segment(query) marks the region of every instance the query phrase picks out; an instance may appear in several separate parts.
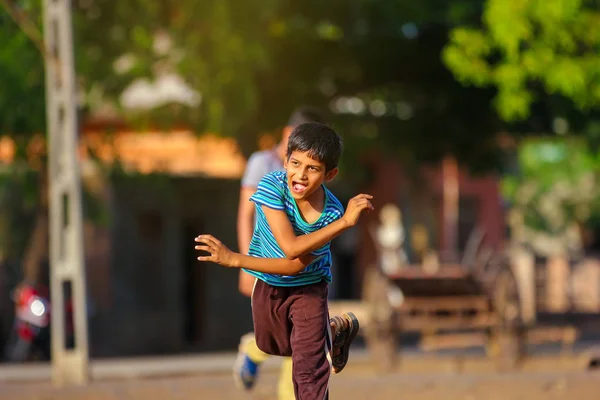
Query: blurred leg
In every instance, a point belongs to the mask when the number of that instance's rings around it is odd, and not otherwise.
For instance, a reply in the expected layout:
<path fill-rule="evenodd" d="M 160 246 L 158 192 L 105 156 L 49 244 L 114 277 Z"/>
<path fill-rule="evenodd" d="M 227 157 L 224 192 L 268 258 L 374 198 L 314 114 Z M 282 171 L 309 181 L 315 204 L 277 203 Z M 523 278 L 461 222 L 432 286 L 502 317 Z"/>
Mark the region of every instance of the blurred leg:
<path fill-rule="evenodd" d="M 269 356 L 269 355 L 261 351 L 257 346 L 253 332 L 242 336 L 238 352 L 238 356 L 233 369 L 234 380 L 237 386 L 242 389 L 251 390 L 256 383 L 259 374 L 260 364 L 266 360 Z"/>
<path fill-rule="evenodd" d="M 244 347 L 244 351 L 253 362 L 259 364 L 267 360 L 271 356 L 258 348 L 256 341 L 252 333 L 252 338 L 248 340 L 248 341 Z"/>
<path fill-rule="evenodd" d="M 283 357 L 282 360 L 280 373 L 279 377 L 278 388 L 278 400 L 295 400 L 294 388 L 292 378 L 292 357 Z"/>

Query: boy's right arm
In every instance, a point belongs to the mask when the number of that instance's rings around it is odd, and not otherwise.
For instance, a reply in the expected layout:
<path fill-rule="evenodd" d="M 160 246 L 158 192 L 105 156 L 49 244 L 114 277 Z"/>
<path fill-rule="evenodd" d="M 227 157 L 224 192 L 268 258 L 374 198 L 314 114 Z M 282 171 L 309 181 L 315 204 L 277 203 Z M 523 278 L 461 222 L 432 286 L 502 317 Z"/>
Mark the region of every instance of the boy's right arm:
<path fill-rule="evenodd" d="M 223 266 L 233 268 L 244 268 L 258 272 L 270 274 L 276 274 L 289 276 L 298 274 L 306 268 L 315 258 L 314 256 L 303 256 L 295 260 L 291 260 L 284 258 L 263 258 L 240 254 L 233 252 L 217 239 L 210 235 L 201 235 L 195 238 L 196 242 L 202 244 L 194 246 L 196 250 L 203 251 L 210 254 L 201 256 L 197 258 L 200 261 L 214 262 Z"/>
<path fill-rule="evenodd" d="M 277 242 L 288 259 L 293 260 L 310 253 L 320 248 L 347 229 L 353 226 L 357 223 L 362 212 L 366 210 L 374 210 L 370 200 L 373 196 L 366 194 L 361 194 L 351 199 L 348 204 L 347 210 L 341 218 L 322 228 L 317 231 L 304 235 L 296 236 L 290 221 L 284 211 L 262 206 L 266 219 Z"/>

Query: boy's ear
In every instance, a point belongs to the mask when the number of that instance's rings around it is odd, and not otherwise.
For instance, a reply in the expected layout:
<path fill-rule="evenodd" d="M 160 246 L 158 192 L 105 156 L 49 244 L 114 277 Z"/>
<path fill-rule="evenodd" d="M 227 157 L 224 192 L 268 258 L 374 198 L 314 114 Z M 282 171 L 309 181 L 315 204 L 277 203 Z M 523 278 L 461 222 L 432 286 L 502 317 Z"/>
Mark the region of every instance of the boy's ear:
<path fill-rule="evenodd" d="M 329 171 L 325 174 L 325 181 L 328 182 L 334 179 L 337 174 L 338 174 L 339 170 L 337 167 Z"/>

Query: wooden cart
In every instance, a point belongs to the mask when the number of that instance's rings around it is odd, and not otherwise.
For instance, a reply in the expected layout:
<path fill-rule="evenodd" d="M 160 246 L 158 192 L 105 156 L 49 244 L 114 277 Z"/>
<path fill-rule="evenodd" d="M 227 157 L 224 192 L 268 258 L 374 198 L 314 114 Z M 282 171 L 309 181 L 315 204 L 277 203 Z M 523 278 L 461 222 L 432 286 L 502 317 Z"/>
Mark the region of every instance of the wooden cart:
<path fill-rule="evenodd" d="M 523 309 L 516 276 L 506 259 L 498 255 L 489 254 L 484 257 L 470 256 L 458 264 L 443 264 L 434 272 L 428 272 L 419 265 L 409 265 L 392 275 L 386 275 L 375 265 L 366 269 L 363 287 L 363 305 L 367 321 L 363 333 L 368 347 L 382 368 L 390 368 L 394 363 L 398 354 L 397 350 L 401 333 L 413 332 L 420 334 L 420 346 L 425 350 L 477 346 L 485 346 L 491 356 L 495 357 L 499 368 L 505 369 L 514 367 L 524 354 L 526 321 L 523 317 Z"/>
<path fill-rule="evenodd" d="M 368 268 L 363 283 L 363 297 L 359 306 L 360 316 L 364 322 L 362 332 L 368 349 L 381 370 L 392 369 L 401 353 L 401 339 L 405 333 L 418 333 L 420 338 L 419 345 L 422 350 L 429 351 L 475 347 L 484 347 L 488 356 L 492 357 L 498 370 L 509 370 L 517 367 L 526 354 L 527 345 L 561 341 L 564 350 L 570 351 L 578 335 L 577 329 L 569 325 L 552 326 L 538 323 L 537 314 L 547 309 L 531 289 L 539 280 L 518 270 L 528 266 L 515 264 L 514 258 L 503 255 L 495 255 L 486 262 L 478 261 L 468 264 L 443 264 L 436 273 L 428 273 L 419 266 L 408 266 L 397 274 L 386 276 L 375 266 Z M 534 274 L 539 267 L 531 266 Z"/>

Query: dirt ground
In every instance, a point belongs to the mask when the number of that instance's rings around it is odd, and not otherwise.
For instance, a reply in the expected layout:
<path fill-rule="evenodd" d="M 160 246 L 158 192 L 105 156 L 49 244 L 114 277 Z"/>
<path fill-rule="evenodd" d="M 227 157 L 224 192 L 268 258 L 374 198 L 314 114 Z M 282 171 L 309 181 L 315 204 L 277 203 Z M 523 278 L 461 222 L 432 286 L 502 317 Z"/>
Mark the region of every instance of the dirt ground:
<path fill-rule="evenodd" d="M 493 371 L 484 361 L 467 360 L 446 365 L 444 360 L 438 363 L 433 359 L 425 359 L 399 371 L 383 374 L 375 372 L 371 366 L 365 364 L 349 365 L 345 371 L 331 380 L 331 399 L 382 400 L 408 399 L 413 400 L 532 400 L 542 399 L 595 400 L 600 399 L 600 372 L 586 371 L 581 359 L 548 358 L 532 360 L 520 371 L 500 374 Z M 270 369 L 263 374 L 259 383 L 252 393 L 243 392 L 234 387 L 232 377 L 224 372 L 213 374 L 209 373 L 187 376 L 124 380 L 97 380 L 84 387 L 54 388 L 49 382 L 15 383 L 0 383 L 0 400 L 148 400 L 192 399 L 261 400 L 276 400 L 277 369 Z"/>

